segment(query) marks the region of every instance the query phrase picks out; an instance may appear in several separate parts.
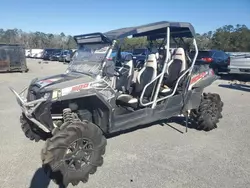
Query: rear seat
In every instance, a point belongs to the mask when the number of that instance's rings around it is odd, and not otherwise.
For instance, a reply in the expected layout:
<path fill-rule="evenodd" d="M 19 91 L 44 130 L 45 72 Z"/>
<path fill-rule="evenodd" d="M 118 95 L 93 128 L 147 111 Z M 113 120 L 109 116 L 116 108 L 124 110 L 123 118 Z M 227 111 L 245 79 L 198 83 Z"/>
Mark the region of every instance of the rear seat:
<path fill-rule="evenodd" d="M 164 96 L 166 96 L 172 93 L 172 88 L 173 90 L 178 79 L 182 72 L 186 70 L 187 66 L 186 61 L 185 52 L 183 48 L 176 48 L 178 49 L 174 50 L 173 59 L 172 63 L 167 66 L 166 73 L 165 81 L 163 81 L 163 86 L 160 91 L 160 94 Z"/>

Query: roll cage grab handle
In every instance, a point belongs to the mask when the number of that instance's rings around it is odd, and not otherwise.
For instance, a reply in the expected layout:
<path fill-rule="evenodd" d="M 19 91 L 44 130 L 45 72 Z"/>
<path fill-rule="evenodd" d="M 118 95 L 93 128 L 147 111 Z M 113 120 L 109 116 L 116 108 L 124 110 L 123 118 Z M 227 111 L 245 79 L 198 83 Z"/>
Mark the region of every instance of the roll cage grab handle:
<path fill-rule="evenodd" d="M 170 60 L 169 62 L 169 53 L 167 53 L 166 52 L 166 56 L 163 67 L 162 72 L 150 82 L 145 86 L 142 92 L 139 100 L 141 105 L 144 106 L 148 106 L 152 104 L 152 108 L 154 109 L 156 107 L 157 103 L 170 97 L 173 96 L 176 91 L 180 81 L 188 72 L 188 83 L 186 89 L 187 90 L 188 90 L 190 83 L 190 79 L 191 75 L 196 59 L 198 55 L 198 49 L 197 45 L 196 40 L 197 39 L 193 38 L 193 44 L 195 48 L 195 55 L 192 62 L 191 66 L 179 77 L 175 85 L 173 92 L 169 95 L 158 99 L 157 100 L 161 85 L 164 75 L 166 69 L 169 63 L 173 61 L 174 60 Z M 159 81 L 156 88 L 156 92 L 154 94 L 153 101 L 151 101 L 147 103 L 143 103 L 143 97 L 146 90 L 148 86 L 157 80 L 159 77 Z M 170 29 L 171 28 L 167 27 L 167 33 L 166 37 L 167 39 L 167 43 L 165 46 L 168 52 L 170 47 Z M 186 90 L 185 93 L 187 92 Z"/>
<path fill-rule="evenodd" d="M 102 70 L 104 68 L 106 64 L 107 58 L 108 57 L 110 56 L 114 47 L 116 43 L 116 40 L 113 40 L 111 45 L 108 50 L 103 61 L 102 66 Z"/>

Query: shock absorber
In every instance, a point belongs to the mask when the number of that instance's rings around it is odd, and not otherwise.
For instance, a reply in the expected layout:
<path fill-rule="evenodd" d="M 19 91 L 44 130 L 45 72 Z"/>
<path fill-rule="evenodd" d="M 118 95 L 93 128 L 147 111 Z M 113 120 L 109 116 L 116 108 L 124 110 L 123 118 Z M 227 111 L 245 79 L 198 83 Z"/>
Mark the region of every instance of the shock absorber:
<path fill-rule="evenodd" d="M 63 111 L 63 116 L 64 122 L 72 122 L 74 120 L 74 116 L 70 108 L 65 108 Z"/>
<path fill-rule="evenodd" d="M 71 109 L 70 108 L 67 108 L 63 109 L 63 119 L 64 121 L 60 127 L 56 127 L 52 130 L 52 134 L 55 135 L 58 131 L 62 130 L 66 127 L 71 123 L 76 120 L 77 121 L 79 121 L 79 119 L 77 115 L 78 114 L 73 113 Z"/>

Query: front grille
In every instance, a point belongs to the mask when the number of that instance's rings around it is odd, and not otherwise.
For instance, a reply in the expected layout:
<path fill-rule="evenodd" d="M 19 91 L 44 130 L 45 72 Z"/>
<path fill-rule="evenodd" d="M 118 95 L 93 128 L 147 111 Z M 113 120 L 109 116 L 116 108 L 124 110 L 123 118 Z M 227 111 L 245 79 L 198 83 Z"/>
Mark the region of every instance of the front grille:
<path fill-rule="evenodd" d="M 27 101 L 31 101 L 36 100 L 42 97 L 41 93 L 39 92 L 40 88 L 36 85 L 32 85 L 34 86 L 30 86 L 29 91 L 28 89 Z"/>

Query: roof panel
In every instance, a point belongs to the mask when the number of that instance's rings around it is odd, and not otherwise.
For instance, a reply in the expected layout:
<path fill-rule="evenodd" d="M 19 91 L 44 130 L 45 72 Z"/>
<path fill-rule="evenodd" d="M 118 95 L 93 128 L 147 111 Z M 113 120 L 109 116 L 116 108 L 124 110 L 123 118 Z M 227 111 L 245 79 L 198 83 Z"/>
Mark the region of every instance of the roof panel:
<path fill-rule="evenodd" d="M 194 37 L 195 35 L 195 31 L 193 27 L 190 23 L 184 22 L 176 22 L 160 21 L 162 22 L 157 22 L 143 25 L 139 26 L 123 28 L 118 29 L 109 31 L 104 33 L 108 38 L 113 39 L 119 39 L 132 35 L 135 37 L 142 36 L 148 36 L 155 37 L 161 33 L 163 34 L 164 29 L 165 28 L 170 27 L 172 34 L 173 37 L 179 37 L 177 36 L 184 37 Z"/>

